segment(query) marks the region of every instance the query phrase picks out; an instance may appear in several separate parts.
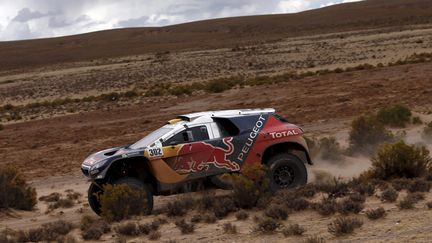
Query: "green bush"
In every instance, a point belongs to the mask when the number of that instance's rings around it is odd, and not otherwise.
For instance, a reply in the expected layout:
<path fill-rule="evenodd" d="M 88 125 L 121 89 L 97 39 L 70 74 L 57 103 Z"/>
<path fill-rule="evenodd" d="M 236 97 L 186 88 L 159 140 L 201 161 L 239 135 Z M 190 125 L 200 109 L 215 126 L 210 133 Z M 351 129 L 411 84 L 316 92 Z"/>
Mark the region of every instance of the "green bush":
<path fill-rule="evenodd" d="M 409 123 L 411 118 L 411 112 L 409 108 L 403 105 L 394 105 L 392 106 L 386 107 L 379 110 L 377 114 L 377 119 L 385 125 L 387 125 L 395 127 L 405 127 L 406 123 Z"/>
<path fill-rule="evenodd" d="M 0 208 L 13 208 L 23 210 L 32 210 L 37 202 L 36 190 L 28 185 L 25 180 L 15 167 L 9 166 L 4 167 L 0 167 Z"/>
<path fill-rule="evenodd" d="M 259 164 L 255 165 L 250 165 L 244 166 L 242 170 L 242 174 L 236 174 L 230 175 L 231 180 L 233 184 L 233 188 L 232 197 L 234 202 L 238 207 L 243 208 L 251 208 L 256 206 L 258 201 L 262 197 L 267 193 L 268 189 L 268 182 L 266 177 L 266 173 L 263 167 Z"/>
<path fill-rule="evenodd" d="M 132 188 L 126 184 L 114 185 L 108 184 L 104 186 L 104 193 L 97 195 L 101 205 L 102 217 L 108 221 L 117 221 L 129 218 L 133 215 L 142 215 L 145 213 L 147 200 L 146 193 L 143 189 L 138 191 L 136 188 Z"/>
<path fill-rule="evenodd" d="M 353 121 L 351 126 L 351 130 L 349 134 L 349 138 L 350 150 L 354 152 L 365 152 L 369 153 L 373 152 L 378 145 L 382 143 L 387 142 L 392 140 L 393 136 L 390 131 L 386 129 L 382 123 L 378 121 L 376 117 L 372 115 L 367 115 L 359 117 Z"/>
<path fill-rule="evenodd" d="M 378 151 L 377 155 L 372 158 L 372 167 L 369 171 L 371 178 L 376 178 L 386 180 L 396 178 L 411 178 L 423 176 L 426 172 L 431 163 L 431 159 L 429 155 L 429 151 L 424 147 L 417 147 L 413 145 L 407 145 L 404 141 L 400 141 L 393 144 L 383 144 Z"/>

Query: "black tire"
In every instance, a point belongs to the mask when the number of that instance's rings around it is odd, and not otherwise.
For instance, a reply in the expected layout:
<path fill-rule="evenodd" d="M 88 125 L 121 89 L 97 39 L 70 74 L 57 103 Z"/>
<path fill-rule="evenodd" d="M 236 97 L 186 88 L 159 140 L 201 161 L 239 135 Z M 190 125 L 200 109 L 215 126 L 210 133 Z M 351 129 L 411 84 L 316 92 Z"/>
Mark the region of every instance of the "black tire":
<path fill-rule="evenodd" d="M 296 156 L 292 154 L 288 153 L 282 153 L 273 156 L 268 162 L 268 172 L 270 188 L 273 192 L 281 189 L 285 189 L 292 188 L 304 185 L 307 183 L 307 172 L 304 162 Z"/>
<path fill-rule="evenodd" d="M 103 191 L 101 187 L 93 183 L 92 182 L 88 190 L 88 202 L 91 209 L 98 215 L 102 214 L 101 213 L 101 206 L 98 200 L 96 195 L 100 193 L 103 193 Z"/>
<path fill-rule="evenodd" d="M 147 200 L 147 207 L 144 211 L 145 216 L 146 215 L 150 215 L 152 211 L 153 207 L 153 196 L 148 186 L 138 179 L 130 177 L 123 177 L 125 178 L 121 178 L 113 182 L 113 184 L 117 185 L 122 184 L 126 184 L 133 188 L 142 189 L 143 189 L 146 194 Z"/>

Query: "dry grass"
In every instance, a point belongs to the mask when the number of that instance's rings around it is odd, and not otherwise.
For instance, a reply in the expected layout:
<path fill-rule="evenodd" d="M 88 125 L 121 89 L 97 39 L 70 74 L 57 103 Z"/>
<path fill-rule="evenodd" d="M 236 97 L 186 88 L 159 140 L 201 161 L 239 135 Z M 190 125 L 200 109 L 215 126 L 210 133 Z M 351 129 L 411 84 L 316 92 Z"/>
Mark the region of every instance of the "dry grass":
<path fill-rule="evenodd" d="M 340 236 L 350 234 L 357 228 L 360 228 L 363 224 L 363 223 L 360 219 L 356 218 L 344 217 L 339 217 L 330 223 L 328 227 L 328 231 L 332 234 L 336 236 Z"/>

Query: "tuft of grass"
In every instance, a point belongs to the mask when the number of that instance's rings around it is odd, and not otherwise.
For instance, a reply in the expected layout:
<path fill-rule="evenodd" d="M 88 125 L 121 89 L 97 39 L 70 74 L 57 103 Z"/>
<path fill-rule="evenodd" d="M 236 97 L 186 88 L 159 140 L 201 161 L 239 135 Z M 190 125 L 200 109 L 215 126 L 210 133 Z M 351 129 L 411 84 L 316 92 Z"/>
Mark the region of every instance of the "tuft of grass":
<path fill-rule="evenodd" d="M 309 237 L 303 242 L 308 243 L 325 243 L 325 239 L 321 237 L 317 236 L 311 236 Z"/>
<path fill-rule="evenodd" d="M 377 114 L 377 118 L 382 124 L 387 125 L 395 127 L 405 127 L 406 123 L 409 123 L 411 118 L 412 114 L 409 108 L 403 105 L 396 104 L 396 105 L 389 106 L 384 108 L 380 109 Z"/>
<path fill-rule="evenodd" d="M 62 195 L 61 194 L 57 192 L 54 192 L 48 195 L 39 197 L 39 201 L 50 202 L 55 202 L 59 201 Z"/>
<path fill-rule="evenodd" d="M 237 227 L 234 225 L 230 223 L 226 223 L 223 225 L 223 229 L 226 234 L 237 234 L 238 230 L 237 232 Z"/>
<path fill-rule="evenodd" d="M 364 207 L 363 202 L 359 201 L 353 200 L 354 199 L 349 197 L 344 199 L 339 203 L 337 205 L 337 211 L 342 214 L 347 215 L 351 213 L 358 214 Z"/>
<path fill-rule="evenodd" d="M 386 211 L 381 207 L 377 207 L 379 208 L 367 210 L 366 213 L 366 214 L 369 219 L 374 220 L 384 217 L 386 215 Z"/>
<path fill-rule="evenodd" d="M 178 219 L 175 223 L 176 227 L 179 228 L 182 234 L 191 234 L 193 233 L 195 229 L 195 225 L 192 223 L 188 223 L 183 219 L 179 220 Z"/>
<path fill-rule="evenodd" d="M 100 219 L 97 219 L 88 215 L 83 215 L 81 219 L 80 226 L 80 227 L 82 234 L 83 239 L 88 240 L 99 240 L 102 235 L 111 231 L 111 227 L 108 224 L 108 223 Z"/>
<path fill-rule="evenodd" d="M 233 199 L 229 197 L 221 197 L 216 200 L 213 207 L 213 211 L 215 216 L 220 219 L 226 217 L 229 213 L 234 212 L 238 209 L 237 208 L 235 204 Z"/>
<path fill-rule="evenodd" d="M 421 200 L 424 200 L 424 194 L 417 192 L 413 193 L 408 193 L 397 205 L 401 210 L 412 209 L 413 209 L 416 203 Z"/>
<path fill-rule="evenodd" d="M 59 220 L 54 222 L 44 224 L 40 227 L 26 231 L 17 231 L 17 242 L 34 242 L 49 241 L 53 241 L 60 237 L 68 234 L 74 227 L 72 223 L 63 220 Z"/>
<path fill-rule="evenodd" d="M 420 117 L 416 116 L 417 117 L 413 117 L 412 120 L 412 124 L 417 125 L 423 124 L 423 122 Z"/>
<path fill-rule="evenodd" d="M 286 220 L 288 217 L 288 213 L 286 209 L 280 205 L 271 204 L 265 211 L 265 215 L 271 218 L 278 220 Z"/>
<path fill-rule="evenodd" d="M 339 217 L 330 223 L 328 227 L 328 231 L 332 234 L 336 236 L 340 236 L 350 234 L 357 228 L 360 228 L 363 224 L 363 223 L 360 219 L 356 218 L 344 217 Z"/>
<path fill-rule="evenodd" d="M 431 186 L 430 182 L 423 178 L 416 178 L 416 179 L 412 181 L 413 182 L 409 184 L 408 189 L 409 192 L 429 192 L 431 187 Z"/>
<path fill-rule="evenodd" d="M 149 240 L 155 241 L 160 239 L 162 235 L 160 231 L 154 231 L 150 233 L 149 236 Z"/>
<path fill-rule="evenodd" d="M 396 201 L 398 197 L 398 193 L 397 191 L 392 188 L 394 187 L 389 187 L 381 193 L 381 200 L 384 202 L 394 202 Z"/>
<path fill-rule="evenodd" d="M 259 219 L 257 220 L 257 224 L 254 229 L 254 231 L 269 234 L 267 233 L 271 233 L 275 231 L 282 226 L 281 225 L 277 220 L 276 220 L 272 218 L 265 218 L 263 219 Z"/>
<path fill-rule="evenodd" d="M 235 214 L 237 220 L 242 220 L 242 221 L 247 219 L 249 218 L 249 214 L 245 211 L 243 210 L 241 210 Z"/>
<path fill-rule="evenodd" d="M 330 197 L 325 197 L 323 198 L 322 198 L 321 202 L 313 204 L 313 209 L 314 209 L 320 214 L 324 216 L 328 216 L 334 214 L 336 211 L 336 206 L 337 204 L 335 199 Z"/>
<path fill-rule="evenodd" d="M 298 224 L 292 224 L 290 225 L 281 232 L 287 237 L 288 236 L 299 236 L 303 235 L 304 232 L 306 232 L 306 229 Z"/>

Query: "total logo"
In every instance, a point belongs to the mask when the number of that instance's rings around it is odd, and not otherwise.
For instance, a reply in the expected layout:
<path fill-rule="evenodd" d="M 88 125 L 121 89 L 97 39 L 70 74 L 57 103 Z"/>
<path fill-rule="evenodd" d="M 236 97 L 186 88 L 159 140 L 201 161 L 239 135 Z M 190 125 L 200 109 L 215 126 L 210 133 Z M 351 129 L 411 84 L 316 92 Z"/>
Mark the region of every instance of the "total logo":
<path fill-rule="evenodd" d="M 278 138 L 280 138 L 290 136 L 298 135 L 301 133 L 297 130 L 287 130 L 289 131 L 275 132 L 271 132 L 270 134 L 273 139 Z"/>

